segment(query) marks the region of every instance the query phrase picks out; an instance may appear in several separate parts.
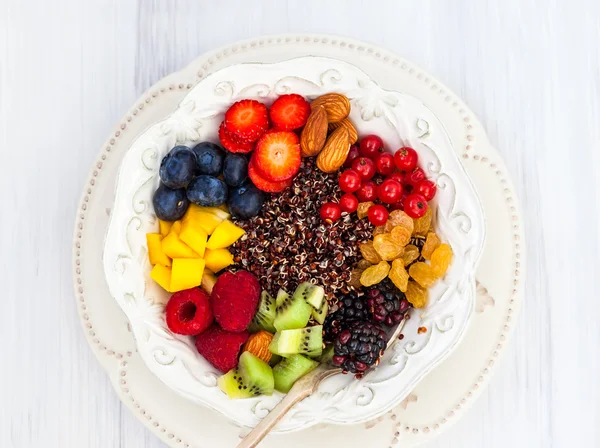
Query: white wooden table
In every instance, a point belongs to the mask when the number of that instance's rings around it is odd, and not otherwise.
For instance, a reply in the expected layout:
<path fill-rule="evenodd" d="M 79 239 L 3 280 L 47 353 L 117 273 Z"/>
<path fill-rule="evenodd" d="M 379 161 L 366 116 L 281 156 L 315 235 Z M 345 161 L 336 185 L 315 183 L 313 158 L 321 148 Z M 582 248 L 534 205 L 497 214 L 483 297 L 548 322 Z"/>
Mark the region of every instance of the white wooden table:
<path fill-rule="evenodd" d="M 58 447 L 162 447 L 121 404 L 85 342 L 75 310 L 71 281 L 71 239 L 75 210 L 83 180 L 101 144 L 115 123 L 142 92 L 163 76 L 181 68 L 202 52 L 238 39 L 269 33 L 312 31 L 346 35 L 385 46 L 432 72 L 465 100 L 484 123 L 491 140 L 504 157 L 520 194 L 528 241 L 529 274 L 526 301 L 514 341 L 488 389 L 465 418 L 429 446 L 453 448 L 600 447 L 600 303 L 597 292 L 600 287 L 600 150 L 600 3 L 596 0 L 363 0 L 262 0 L 176 0 L 0 0 L 0 131 L 2 211 L 0 221 L 0 283 L 3 288 L 0 317 L 0 448 Z"/>

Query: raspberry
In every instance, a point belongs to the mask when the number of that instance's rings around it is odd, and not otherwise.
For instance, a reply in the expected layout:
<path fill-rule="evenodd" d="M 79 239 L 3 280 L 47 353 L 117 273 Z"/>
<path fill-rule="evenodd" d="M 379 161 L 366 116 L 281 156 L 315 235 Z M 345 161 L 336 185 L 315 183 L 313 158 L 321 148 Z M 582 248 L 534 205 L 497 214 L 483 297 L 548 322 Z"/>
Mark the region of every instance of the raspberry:
<path fill-rule="evenodd" d="M 249 333 L 244 331 L 237 333 L 229 332 L 224 330 L 214 323 L 210 328 L 196 338 L 195 344 L 198 351 L 204 358 L 216 368 L 225 373 L 237 367 L 241 349 L 249 337 Z"/>
<path fill-rule="evenodd" d="M 166 306 L 166 320 L 168 328 L 174 333 L 184 335 L 198 335 L 208 328 L 213 321 L 213 314 L 208 296 L 201 288 L 196 287 L 191 289 L 180 291 L 172 295 Z"/>
<path fill-rule="evenodd" d="M 222 328 L 228 331 L 239 332 L 245 331 L 255 315 L 259 300 L 260 294 L 260 286 L 257 279 L 250 273 L 246 271 L 241 271 L 234 273 L 227 272 L 220 275 L 213 289 L 211 296 L 211 301 L 215 318 Z"/>

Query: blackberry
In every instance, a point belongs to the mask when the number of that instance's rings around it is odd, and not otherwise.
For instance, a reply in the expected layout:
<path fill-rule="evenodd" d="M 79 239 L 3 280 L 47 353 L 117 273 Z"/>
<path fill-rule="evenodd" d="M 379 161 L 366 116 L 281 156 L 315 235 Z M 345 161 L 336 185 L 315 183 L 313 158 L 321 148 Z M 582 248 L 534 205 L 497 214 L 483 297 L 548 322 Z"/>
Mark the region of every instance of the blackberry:
<path fill-rule="evenodd" d="M 341 297 L 338 302 L 338 310 L 327 315 L 324 324 L 324 342 L 333 342 L 341 331 L 345 330 L 353 323 L 359 321 L 370 321 L 370 315 L 369 308 L 364 297 L 360 297 L 354 293 L 350 293 Z"/>
<path fill-rule="evenodd" d="M 388 278 L 373 287 L 368 289 L 366 293 L 367 300 L 367 304 L 372 315 L 372 321 L 389 326 L 397 325 L 403 319 L 405 314 L 410 309 L 410 304 L 406 298 L 404 293 L 399 290 L 395 286 Z"/>
<path fill-rule="evenodd" d="M 386 335 L 383 329 L 379 325 L 367 322 L 355 322 L 337 336 L 334 345 L 334 354 L 332 361 L 334 365 L 341 367 L 344 373 L 354 373 L 359 379 L 368 368 L 379 363 L 379 359 L 383 354 L 386 347 Z"/>

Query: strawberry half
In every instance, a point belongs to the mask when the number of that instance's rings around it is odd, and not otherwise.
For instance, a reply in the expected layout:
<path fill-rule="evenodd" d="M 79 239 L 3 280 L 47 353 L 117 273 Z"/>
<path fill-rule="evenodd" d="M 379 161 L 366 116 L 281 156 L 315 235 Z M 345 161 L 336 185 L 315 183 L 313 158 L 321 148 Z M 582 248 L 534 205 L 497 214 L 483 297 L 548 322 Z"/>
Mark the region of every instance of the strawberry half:
<path fill-rule="evenodd" d="M 255 157 L 252 156 L 248 165 L 248 175 L 253 183 L 259 190 L 270 193 L 277 193 L 282 191 L 291 186 L 293 181 L 291 178 L 287 180 L 277 182 L 271 181 L 262 176 L 256 167 Z"/>
<path fill-rule="evenodd" d="M 270 109 L 270 118 L 276 128 L 283 130 L 294 130 L 300 128 L 305 125 L 310 114 L 311 110 L 309 103 L 301 96 L 297 94 L 287 94 L 279 97 L 273 104 Z"/>
<path fill-rule="evenodd" d="M 227 132 L 237 139 L 249 142 L 253 142 L 259 139 L 268 128 L 268 111 L 265 105 L 255 100 L 243 100 L 235 103 L 226 111 L 224 121 Z"/>
<path fill-rule="evenodd" d="M 233 153 L 246 153 L 251 152 L 254 148 L 254 142 L 244 142 L 233 138 L 226 130 L 222 122 L 219 128 L 219 138 L 222 145 L 229 151 Z"/>
<path fill-rule="evenodd" d="M 301 162 L 301 153 L 298 136 L 294 132 L 288 131 L 280 131 L 267 134 L 260 138 L 256 146 L 255 159 L 256 167 L 262 176 L 273 183 L 290 179 L 299 171 Z"/>

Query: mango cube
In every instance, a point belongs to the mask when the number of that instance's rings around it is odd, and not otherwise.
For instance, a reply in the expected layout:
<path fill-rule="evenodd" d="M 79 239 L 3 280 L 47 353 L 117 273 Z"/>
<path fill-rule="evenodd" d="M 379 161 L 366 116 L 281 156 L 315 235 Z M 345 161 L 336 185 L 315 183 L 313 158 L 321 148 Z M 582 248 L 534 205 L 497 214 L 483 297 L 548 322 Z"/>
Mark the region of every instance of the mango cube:
<path fill-rule="evenodd" d="M 210 236 L 215 229 L 223 220 L 224 220 L 230 217 L 230 214 L 218 208 L 210 207 L 201 207 L 195 204 L 190 204 L 190 205 L 183 219 L 183 222 L 191 221 L 195 223 L 195 227 L 200 227 Z"/>
<path fill-rule="evenodd" d="M 171 260 L 163 251 L 161 242 L 162 238 L 161 234 L 154 233 L 146 234 L 147 243 L 149 259 L 151 265 L 155 265 L 159 264 L 167 267 L 171 267 Z"/>
<path fill-rule="evenodd" d="M 204 289 L 209 295 L 212 294 L 212 291 L 217 281 L 217 276 L 207 268 L 205 268 L 201 284 L 202 289 Z"/>
<path fill-rule="evenodd" d="M 171 222 L 159 220 L 159 228 L 160 233 L 164 238 L 169 233 L 173 224 L 173 222 Z"/>
<path fill-rule="evenodd" d="M 178 258 L 173 259 L 173 263 L 170 287 L 173 292 L 180 291 L 196 287 L 201 285 L 205 266 L 205 261 L 202 259 Z"/>
<path fill-rule="evenodd" d="M 171 278 L 172 272 L 171 268 L 167 267 L 158 264 L 155 265 L 150 274 L 151 278 L 164 289 L 169 292 L 173 292 L 171 289 Z"/>
<path fill-rule="evenodd" d="M 180 231 L 181 231 L 182 221 L 180 220 L 173 222 L 171 227 L 169 233 L 173 233 L 177 235 L 179 235 Z"/>
<path fill-rule="evenodd" d="M 207 248 L 212 250 L 229 247 L 243 235 L 245 234 L 245 230 L 237 226 L 227 219 L 218 225 L 215 229 L 207 243 Z"/>
<path fill-rule="evenodd" d="M 182 223 L 181 230 L 179 235 L 179 239 L 189 246 L 193 250 L 201 257 L 203 257 L 205 251 L 208 235 L 202 228 L 196 225 L 194 221 L 189 220 Z"/>
<path fill-rule="evenodd" d="M 217 272 L 234 263 L 233 256 L 227 249 L 215 249 L 213 250 L 207 249 L 205 253 L 204 259 L 206 263 L 206 268 L 213 272 Z"/>
<path fill-rule="evenodd" d="M 173 259 L 176 258 L 199 258 L 199 255 L 190 248 L 190 247 L 180 240 L 178 235 L 172 231 L 162 240 L 162 251 L 169 257 Z"/>

